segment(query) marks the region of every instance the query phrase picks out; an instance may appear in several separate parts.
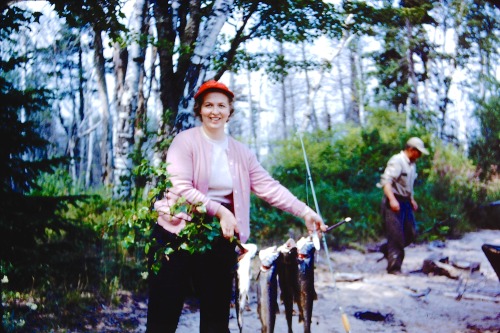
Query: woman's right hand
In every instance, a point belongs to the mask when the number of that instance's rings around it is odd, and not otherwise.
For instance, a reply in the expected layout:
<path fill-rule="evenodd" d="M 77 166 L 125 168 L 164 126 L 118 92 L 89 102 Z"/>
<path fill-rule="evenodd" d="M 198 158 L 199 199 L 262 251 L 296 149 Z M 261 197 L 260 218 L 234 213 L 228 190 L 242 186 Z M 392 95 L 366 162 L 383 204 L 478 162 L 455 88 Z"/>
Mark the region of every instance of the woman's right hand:
<path fill-rule="evenodd" d="M 158 220 L 159 224 L 166 223 L 174 225 L 178 225 L 184 221 L 191 221 L 191 216 L 183 212 L 180 212 L 174 215 L 171 214 L 170 207 L 174 205 L 177 201 L 179 197 L 178 195 L 168 190 L 164 198 L 155 202 L 154 205 L 155 210 L 158 212 Z"/>
<path fill-rule="evenodd" d="M 236 219 L 233 213 L 228 209 L 221 204 L 215 216 L 219 219 L 221 228 L 224 238 L 231 239 L 235 234 L 239 233 Z"/>

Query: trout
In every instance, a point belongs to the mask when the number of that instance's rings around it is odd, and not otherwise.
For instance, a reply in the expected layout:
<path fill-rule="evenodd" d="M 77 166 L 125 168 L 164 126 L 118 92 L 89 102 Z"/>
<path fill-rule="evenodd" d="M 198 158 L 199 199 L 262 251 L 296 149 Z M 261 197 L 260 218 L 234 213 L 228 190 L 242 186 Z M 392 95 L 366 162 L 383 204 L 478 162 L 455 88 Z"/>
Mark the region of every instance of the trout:
<path fill-rule="evenodd" d="M 237 320 L 240 333 L 243 331 L 243 312 L 247 304 L 251 278 L 252 273 L 251 270 L 251 261 L 253 257 L 255 257 L 257 250 L 257 246 L 254 244 L 241 244 L 247 250 L 241 258 L 238 263 L 238 267 L 236 277 L 236 297 L 235 304 Z"/>
<path fill-rule="evenodd" d="M 277 274 L 276 263 L 280 253 L 276 251 L 276 246 L 273 246 L 259 252 L 259 256 L 261 263 L 258 281 L 258 313 L 262 326 L 261 333 L 274 333 L 276 314 L 279 310 L 277 300 Z"/>
<path fill-rule="evenodd" d="M 285 312 L 288 328 L 288 332 L 292 333 L 292 319 L 294 302 L 298 303 L 300 298 L 300 290 L 298 280 L 298 270 L 297 253 L 298 255 L 296 244 L 294 240 L 290 238 L 287 242 L 278 248 L 278 250 L 281 254 L 278 259 L 277 264 L 279 286 L 281 291 L 281 300 L 284 304 Z"/>
<path fill-rule="evenodd" d="M 317 299 L 317 295 L 314 286 L 314 258 L 316 249 L 312 240 L 311 237 L 304 238 L 304 237 L 297 242 L 298 256 L 298 280 L 300 291 L 300 298 L 298 303 L 299 311 L 299 322 L 304 322 L 304 333 L 311 333 L 311 324 L 313 305 L 313 301 Z"/>

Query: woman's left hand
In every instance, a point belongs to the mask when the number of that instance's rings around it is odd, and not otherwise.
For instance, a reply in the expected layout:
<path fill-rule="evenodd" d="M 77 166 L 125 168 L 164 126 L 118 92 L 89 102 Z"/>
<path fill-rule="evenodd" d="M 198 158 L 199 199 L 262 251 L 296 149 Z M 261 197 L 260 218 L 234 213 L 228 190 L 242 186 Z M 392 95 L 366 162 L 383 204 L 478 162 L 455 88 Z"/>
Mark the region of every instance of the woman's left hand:
<path fill-rule="evenodd" d="M 303 217 L 307 228 L 309 232 L 309 234 L 311 234 L 315 231 L 320 232 L 325 232 L 327 231 L 327 227 L 324 222 L 322 218 L 315 212 L 312 210 L 308 210 L 308 211 Z"/>

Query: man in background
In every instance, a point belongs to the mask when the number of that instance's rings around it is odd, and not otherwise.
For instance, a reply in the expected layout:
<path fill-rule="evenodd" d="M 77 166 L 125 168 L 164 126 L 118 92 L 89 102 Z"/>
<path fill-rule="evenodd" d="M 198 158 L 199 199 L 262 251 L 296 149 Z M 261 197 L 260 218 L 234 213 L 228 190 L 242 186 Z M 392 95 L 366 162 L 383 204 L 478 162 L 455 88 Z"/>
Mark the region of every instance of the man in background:
<path fill-rule="evenodd" d="M 382 245 L 381 249 L 388 261 L 387 272 L 391 274 L 400 274 L 403 261 L 405 255 L 404 248 L 414 241 L 416 234 L 414 212 L 419 208 L 413 196 L 413 190 L 414 182 L 417 177 L 416 166 L 415 161 L 424 154 L 428 155 L 429 153 L 421 139 L 416 137 L 411 137 L 407 142 L 403 151 L 391 157 L 381 178 L 380 185 L 382 187 L 384 195 L 382 202 L 381 212 L 385 225 L 387 239 L 387 243 Z"/>

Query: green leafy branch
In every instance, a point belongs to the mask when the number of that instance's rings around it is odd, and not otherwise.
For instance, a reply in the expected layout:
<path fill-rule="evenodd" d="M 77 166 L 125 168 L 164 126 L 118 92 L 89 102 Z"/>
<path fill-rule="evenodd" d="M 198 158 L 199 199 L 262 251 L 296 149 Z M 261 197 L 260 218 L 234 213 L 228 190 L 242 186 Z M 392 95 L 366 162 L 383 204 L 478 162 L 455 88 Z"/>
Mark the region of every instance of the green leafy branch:
<path fill-rule="evenodd" d="M 174 216 L 178 214 L 183 213 L 191 218 L 186 220 L 186 225 L 179 233 L 180 242 L 176 245 L 169 243 L 157 248 L 154 256 L 155 260 L 152 266 L 152 271 L 157 273 L 161 266 L 161 259 L 164 255 L 168 261 L 168 256 L 177 251 L 186 251 L 190 254 L 200 253 L 204 253 L 212 248 L 214 240 L 221 235 L 220 225 L 218 220 L 214 217 L 208 216 L 206 211 L 206 207 L 200 202 L 194 204 L 190 203 L 183 197 L 179 197 L 173 205 L 169 206 L 170 215 Z"/>
<path fill-rule="evenodd" d="M 144 246 L 145 253 L 147 254 L 154 248 L 154 262 L 152 266 L 152 271 L 157 273 L 161 265 L 161 259 L 164 257 L 168 258 L 174 251 L 186 251 L 191 254 L 199 253 L 203 253 L 211 249 L 215 239 L 221 235 L 221 231 L 219 221 L 214 217 L 207 215 L 206 207 L 201 202 L 195 203 L 190 203 L 183 197 L 179 197 L 173 205 L 169 206 L 169 215 L 173 217 L 179 214 L 183 213 L 190 218 L 186 218 L 186 227 L 179 232 L 180 241 L 174 245 L 169 243 L 159 247 L 156 239 L 150 239 Z M 170 180 L 170 176 L 167 172 L 166 164 L 162 163 L 159 167 L 154 167 L 144 160 L 134 171 L 135 175 L 145 178 L 150 184 L 154 184 L 149 191 L 146 203 L 138 206 L 127 214 L 127 223 L 129 231 L 122 241 L 125 248 L 129 247 L 136 242 L 138 232 L 143 236 L 149 236 L 153 227 L 158 219 L 158 212 L 153 209 L 155 201 L 163 198 L 172 186 Z"/>

